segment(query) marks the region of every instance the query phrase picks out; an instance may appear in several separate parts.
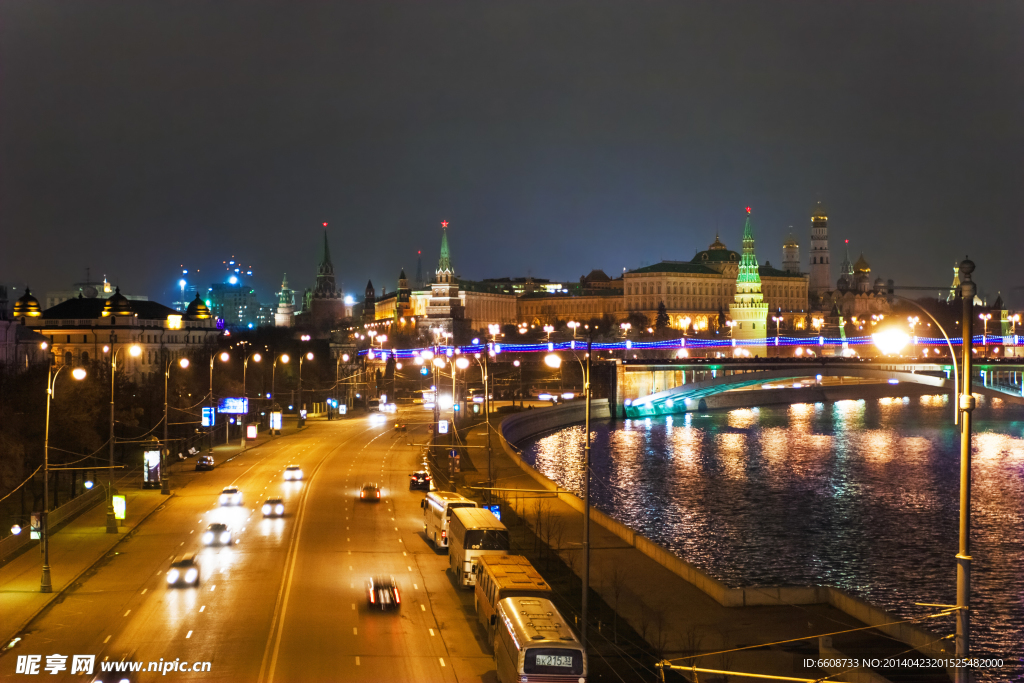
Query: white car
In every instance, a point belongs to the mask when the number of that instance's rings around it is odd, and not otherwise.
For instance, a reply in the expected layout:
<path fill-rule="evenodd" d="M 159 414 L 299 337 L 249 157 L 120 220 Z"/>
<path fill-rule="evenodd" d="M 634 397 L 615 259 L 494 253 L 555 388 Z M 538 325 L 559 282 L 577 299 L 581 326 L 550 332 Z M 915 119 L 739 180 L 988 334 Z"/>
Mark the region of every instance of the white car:
<path fill-rule="evenodd" d="M 243 499 L 241 491 L 235 487 L 225 487 L 220 494 L 219 503 L 222 506 L 239 506 L 243 504 Z"/>
<path fill-rule="evenodd" d="M 303 479 L 303 473 L 299 465 L 290 465 L 285 469 L 284 476 L 284 481 L 299 481 Z"/>
<path fill-rule="evenodd" d="M 228 525 L 221 523 L 214 523 L 209 525 L 202 537 L 203 544 L 207 546 L 218 545 L 230 545 L 232 541 L 232 535 Z"/>

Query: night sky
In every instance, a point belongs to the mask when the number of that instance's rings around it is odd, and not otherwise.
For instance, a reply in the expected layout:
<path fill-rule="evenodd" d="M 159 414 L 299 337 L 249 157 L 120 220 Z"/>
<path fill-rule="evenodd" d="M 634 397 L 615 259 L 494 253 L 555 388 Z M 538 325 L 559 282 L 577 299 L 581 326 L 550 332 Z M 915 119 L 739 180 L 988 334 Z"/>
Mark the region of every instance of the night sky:
<path fill-rule="evenodd" d="M 792 225 L 807 269 L 811 206 L 820 199 L 829 207 L 833 278 L 837 278 L 843 239 L 850 239 L 853 260 L 863 251 L 875 274 L 906 285 L 949 286 L 954 262 L 970 254 L 983 295 L 1019 288 L 1024 228 L 1024 2 L 639 2 L 277 2 L 52 2 L 4 0 L 0 16 L 0 283 L 44 292 L 83 279 L 86 266 L 132 293 L 170 302 L 181 265 L 200 270 L 201 285 L 221 279 L 220 262 L 232 254 L 255 270 L 260 300 L 270 301 L 284 270 L 297 291 L 313 283 L 323 223 L 328 221 L 333 260 L 345 293 L 360 294 L 368 278 L 393 290 L 400 267 L 413 277 L 418 248 L 431 275 L 436 263 L 442 219 L 449 221 L 453 263 L 462 278 L 526 276 L 573 280 L 597 267 L 612 275 L 663 259 L 688 260 L 720 235 L 738 251 L 746 206 L 752 206 L 758 259 L 781 265 L 781 243 Z"/>

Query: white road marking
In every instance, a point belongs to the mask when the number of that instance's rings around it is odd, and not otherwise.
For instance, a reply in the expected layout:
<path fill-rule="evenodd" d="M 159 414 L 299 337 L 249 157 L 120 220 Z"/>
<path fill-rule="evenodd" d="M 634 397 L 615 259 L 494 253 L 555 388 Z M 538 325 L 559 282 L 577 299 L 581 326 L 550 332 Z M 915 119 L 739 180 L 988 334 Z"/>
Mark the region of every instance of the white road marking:
<path fill-rule="evenodd" d="M 349 567 L 350 571 L 354 569 L 353 568 L 351 565 Z"/>
<path fill-rule="evenodd" d="M 183 540 L 180 544 L 180 546 L 183 546 L 184 545 L 184 541 Z"/>
<path fill-rule="evenodd" d="M 216 586 L 214 585 L 212 585 L 210 589 L 211 592 L 214 591 Z"/>
<path fill-rule="evenodd" d="M 440 664 L 443 668 L 444 667 L 446 666 L 443 658 L 439 658 Z"/>
<path fill-rule="evenodd" d="M 435 636 L 435 633 L 433 629 L 431 628 L 429 629 L 428 629 L 431 636 Z"/>
<path fill-rule="evenodd" d="M 204 605 L 200 608 L 199 612 L 204 612 L 205 608 L 205 605 Z"/>
<path fill-rule="evenodd" d="M 190 530 L 190 534 L 194 533 L 194 530 Z"/>
<path fill-rule="evenodd" d="M 352 602 L 351 607 L 352 610 L 356 610 L 356 604 Z"/>
<path fill-rule="evenodd" d="M 397 527 L 395 527 L 395 530 L 397 531 L 400 529 Z"/>
<path fill-rule="evenodd" d="M 425 606 L 421 604 L 420 606 L 422 611 L 425 611 Z"/>
<path fill-rule="evenodd" d="M 353 627 L 353 635 L 358 635 L 357 628 L 358 627 Z"/>
<path fill-rule="evenodd" d="M 193 632 L 191 629 L 190 632 L 189 630 L 186 636 L 186 639 L 189 639 L 191 636 Z"/>
<path fill-rule="evenodd" d="M 105 644 L 109 642 L 112 636 L 110 635 L 109 635 L 104 639 L 103 643 Z"/>
<path fill-rule="evenodd" d="M 414 583 L 413 586 L 414 586 L 414 590 L 418 590 L 418 585 Z"/>
<path fill-rule="evenodd" d="M 126 611 L 126 613 L 122 616 L 126 617 L 130 614 L 131 610 L 132 609 L 130 609 Z"/>
<path fill-rule="evenodd" d="M 400 542 L 403 542 L 401 538 L 400 539 L 399 537 L 398 542 L 402 543 Z"/>
<path fill-rule="evenodd" d="M 145 594 L 148 590 L 148 588 L 144 588 L 141 593 L 141 594 Z"/>
<path fill-rule="evenodd" d="M 412 567 L 410 566 L 408 566 L 408 571 L 412 572 L 410 571 L 412 571 Z"/>
<path fill-rule="evenodd" d="M 358 666 L 360 665 L 360 658 L 361 657 L 357 656 L 355 658 L 355 665 Z"/>

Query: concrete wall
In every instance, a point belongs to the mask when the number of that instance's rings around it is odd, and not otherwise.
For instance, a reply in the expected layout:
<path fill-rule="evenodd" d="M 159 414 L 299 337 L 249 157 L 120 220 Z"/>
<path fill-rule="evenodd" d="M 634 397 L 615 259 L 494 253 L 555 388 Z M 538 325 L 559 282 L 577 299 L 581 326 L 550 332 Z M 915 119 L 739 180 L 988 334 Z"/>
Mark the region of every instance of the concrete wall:
<path fill-rule="evenodd" d="M 683 560 L 651 540 L 591 507 L 590 519 L 656 562 L 696 587 L 722 605 L 728 607 L 767 605 L 795 605 L 825 603 L 931 656 L 940 657 L 952 656 L 952 644 L 938 644 L 939 636 L 911 624 L 901 623 L 899 617 L 836 588 L 825 586 L 729 587 L 697 567 Z M 515 444 L 535 435 L 584 421 L 585 404 L 581 401 L 558 407 L 544 408 L 518 413 L 505 418 L 499 428 L 503 448 L 509 457 L 544 489 L 556 492 L 559 499 L 582 514 L 584 507 L 583 501 L 535 470 L 523 461 Z M 602 399 L 592 401 L 592 419 L 600 419 L 609 415 L 608 400 Z M 759 392 L 742 392 L 750 395 Z"/>

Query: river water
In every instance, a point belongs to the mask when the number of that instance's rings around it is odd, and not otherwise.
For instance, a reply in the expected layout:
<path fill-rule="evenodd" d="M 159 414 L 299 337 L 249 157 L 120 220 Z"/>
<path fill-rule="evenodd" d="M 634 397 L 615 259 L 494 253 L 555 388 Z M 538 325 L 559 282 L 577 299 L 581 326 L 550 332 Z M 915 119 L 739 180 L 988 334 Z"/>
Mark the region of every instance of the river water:
<path fill-rule="evenodd" d="M 959 436 L 946 395 L 777 406 L 592 424 L 592 500 L 599 509 L 731 586 L 834 585 L 906 617 L 928 613 L 914 602 L 954 604 L 958 544 Z M 980 398 L 974 425 L 972 649 L 978 656 L 1003 657 L 1008 668 L 979 676 L 979 680 L 1007 680 L 1020 675 L 1024 648 L 1024 407 L 996 399 Z M 582 426 L 561 429 L 521 444 L 525 461 L 569 490 L 581 491 Z M 954 631 L 953 619 L 930 620 L 921 626 L 943 635 Z"/>

